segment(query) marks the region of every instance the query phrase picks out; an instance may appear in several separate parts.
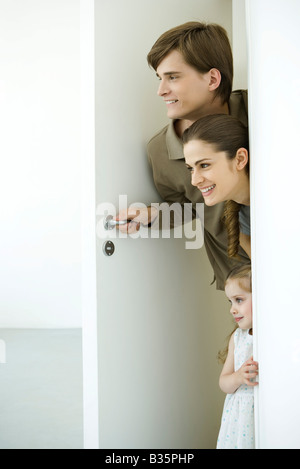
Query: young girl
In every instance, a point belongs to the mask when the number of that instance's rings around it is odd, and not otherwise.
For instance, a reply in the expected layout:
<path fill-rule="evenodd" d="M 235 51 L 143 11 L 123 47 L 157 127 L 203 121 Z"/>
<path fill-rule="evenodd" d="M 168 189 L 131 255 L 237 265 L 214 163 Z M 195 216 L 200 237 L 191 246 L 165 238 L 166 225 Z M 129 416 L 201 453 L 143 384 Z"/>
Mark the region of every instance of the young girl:
<path fill-rule="evenodd" d="M 251 259 L 250 240 L 250 202 L 248 130 L 240 121 L 227 114 L 206 115 L 191 125 L 183 134 L 184 154 L 187 168 L 192 172 L 192 184 L 201 191 L 206 205 L 211 206 L 226 201 L 224 215 L 224 220 L 226 225 L 228 237 L 228 257 L 236 257 L 240 244 Z"/>
<path fill-rule="evenodd" d="M 237 325 L 235 332 L 231 335 L 226 358 L 219 380 L 220 387 L 227 395 L 225 401 L 219 435 L 217 445 L 217 449 L 254 449 L 254 388 L 258 383 L 254 380 L 258 374 L 258 363 L 253 361 L 252 312 L 251 273 L 251 267 L 248 265 L 235 268 L 229 275 L 225 283 L 225 292 L 231 304 L 230 311 Z"/>

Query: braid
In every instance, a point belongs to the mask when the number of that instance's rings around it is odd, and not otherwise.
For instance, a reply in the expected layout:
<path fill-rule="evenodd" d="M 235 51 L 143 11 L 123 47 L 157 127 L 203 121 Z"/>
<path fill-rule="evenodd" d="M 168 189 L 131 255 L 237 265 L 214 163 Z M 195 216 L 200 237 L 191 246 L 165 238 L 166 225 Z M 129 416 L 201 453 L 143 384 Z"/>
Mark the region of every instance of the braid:
<path fill-rule="evenodd" d="M 229 257 L 237 257 L 239 248 L 239 241 L 240 229 L 239 218 L 240 204 L 231 200 L 225 201 L 224 216 L 224 221 L 226 226 L 228 238 L 228 248 L 227 252 Z"/>

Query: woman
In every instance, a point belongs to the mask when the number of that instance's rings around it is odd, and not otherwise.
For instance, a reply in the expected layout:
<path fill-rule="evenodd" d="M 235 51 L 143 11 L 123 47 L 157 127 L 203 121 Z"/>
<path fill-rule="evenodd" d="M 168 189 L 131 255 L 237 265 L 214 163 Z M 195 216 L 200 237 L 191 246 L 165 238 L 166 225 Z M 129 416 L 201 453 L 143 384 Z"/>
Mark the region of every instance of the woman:
<path fill-rule="evenodd" d="M 229 115 L 223 114 L 205 116 L 194 123 L 183 133 L 184 154 L 187 168 L 191 171 L 192 185 L 196 186 L 202 193 L 205 204 L 209 206 L 226 201 L 224 213 L 224 218 L 228 235 L 228 257 L 237 257 L 239 243 L 251 259 L 250 220 L 250 193 L 249 170 L 249 154 L 248 129 L 238 120 Z"/>

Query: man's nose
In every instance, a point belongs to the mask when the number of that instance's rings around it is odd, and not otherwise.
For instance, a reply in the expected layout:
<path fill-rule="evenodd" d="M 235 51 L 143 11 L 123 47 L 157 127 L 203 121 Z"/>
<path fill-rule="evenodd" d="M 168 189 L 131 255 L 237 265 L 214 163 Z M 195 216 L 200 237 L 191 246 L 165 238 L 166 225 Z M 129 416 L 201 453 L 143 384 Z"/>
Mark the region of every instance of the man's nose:
<path fill-rule="evenodd" d="M 166 83 L 165 80 L 160 80 L 160 81 L 157 93 L 159 95 L 157 96 L 162 96 L 168 93 L 168 91 L 169 91 Z"/>

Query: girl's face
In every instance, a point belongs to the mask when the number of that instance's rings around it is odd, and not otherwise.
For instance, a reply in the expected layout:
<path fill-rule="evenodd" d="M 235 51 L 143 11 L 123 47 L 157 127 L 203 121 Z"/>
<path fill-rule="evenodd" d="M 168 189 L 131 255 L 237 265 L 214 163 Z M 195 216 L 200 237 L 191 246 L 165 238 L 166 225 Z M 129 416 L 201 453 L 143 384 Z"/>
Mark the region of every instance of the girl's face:
<path fill-rule="evenodd" d="M 252 327 L 252 293 L 248 291 L 242 286 L 244 281 L 245 282 L 249 280 L 237 279 L 231 279 L 227 281 L 225 288 L 225 292 L 231 304 L 230 312 L 233 316 L 234 319 L 240 328 L 244 330 L 251 329 Z"/>
<path fill-rule="evenodd" d="M 217 152 L 214 146 L 201 140 L 191 140 L 184 145 L 184 154 L 187 168 L 191 171 L 191 183 L 201 191 L 206 205 L 211 206 L 227 200 L 234 200 L 240 203 L 248 203 L 245 199 L 245 193 L 249 192 L 248 187 L 248 178 L 245 169 L 248 159 L 248 152 L 244 149 L 239 149 L 234 159 L 228 159 L 226 152 Z"/>

